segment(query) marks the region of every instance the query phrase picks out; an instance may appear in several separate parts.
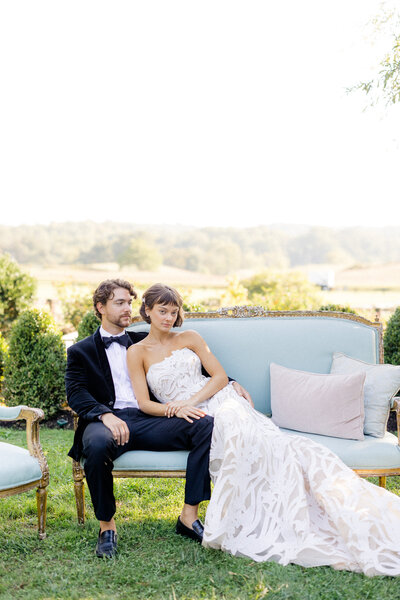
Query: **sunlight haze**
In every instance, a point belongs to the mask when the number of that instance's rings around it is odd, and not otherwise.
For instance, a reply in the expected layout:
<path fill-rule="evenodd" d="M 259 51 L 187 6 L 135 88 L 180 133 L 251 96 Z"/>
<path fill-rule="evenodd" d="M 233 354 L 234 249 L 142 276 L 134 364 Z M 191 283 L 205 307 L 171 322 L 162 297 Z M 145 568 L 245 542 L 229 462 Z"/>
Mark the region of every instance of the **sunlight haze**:
<path fill-rule="evenodd" d="M 77 2 L 42 1 L 2 3 L 0 10 L 1 95 L 0 160 L 1 164 L 0 193 L 2 208 L 0 223 L 10 225 L 86 220 L 165 224 L 236 226 L 281 223 L 338 226 L 372 226 L 399 225 L 400 106 L 364 109 L 369 98 L 360 93 L 346 94 L 346 88 L 372 77 L 391 42 L 378 36 L 374 44 L 366 23 L 380 11 L 380 0 L 231 1 Z"/>

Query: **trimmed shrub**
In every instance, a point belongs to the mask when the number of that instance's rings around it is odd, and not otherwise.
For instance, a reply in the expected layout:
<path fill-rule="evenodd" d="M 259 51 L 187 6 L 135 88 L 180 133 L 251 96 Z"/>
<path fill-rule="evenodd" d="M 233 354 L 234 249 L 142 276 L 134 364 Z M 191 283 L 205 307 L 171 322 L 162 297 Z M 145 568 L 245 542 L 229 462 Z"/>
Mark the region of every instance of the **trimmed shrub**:
<path fill-rule="evenodd" d="M 384 361 L 391 364 L 400 365 L 400 307 L 398 307 L 388 320 L 387 326 L 384 335 Z"/>
<path fill-rule="evenodd" d="M 21 312 L 29 306 L 35 291 L 36 285 L 35 279 L 22 271 L 18 265 L 8 254 L 0 255 L 0 332 L 8 336 L 12 324 L 18 317 Z"/>
<path fill-rule="evenodd" d="M 64 379 L 66 364 L 66 352 L 61 333 L 56 327 L 54 321 L 49 313 L 34 308 L 23 312 L 14 324 L 11 331 L 8 356 L 5 364 L 3 388 L 6 403 L 12 406 L 23 404 L 40 408 L 44 411 L 46 418 L 54 416 L 65 401 L 65 394 Z"/>
<path fill-rule="evenodd" d="M 86 313 L 81 320 L 79 324 L 77 329 L 78 333 L 77 342 L 93 334 L 97 329 L 101 323 L 97 316 L 94 314 L 93 310 L 86 312 Z"/>

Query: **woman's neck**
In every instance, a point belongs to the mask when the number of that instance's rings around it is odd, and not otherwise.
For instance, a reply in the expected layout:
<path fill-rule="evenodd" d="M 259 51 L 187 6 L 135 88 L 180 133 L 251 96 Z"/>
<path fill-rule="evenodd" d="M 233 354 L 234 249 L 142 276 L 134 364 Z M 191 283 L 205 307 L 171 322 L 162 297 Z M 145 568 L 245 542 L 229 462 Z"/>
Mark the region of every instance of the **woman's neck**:
<path fill-rule="evenodd" d="M 152 326 L 151 325 L 149 333 L 147 337 L 147 341 L 150 342 L 162 345 L 167 345 L 173 336 L 173 334 L 169 331 L 165 332 L 157 330 Z"/>

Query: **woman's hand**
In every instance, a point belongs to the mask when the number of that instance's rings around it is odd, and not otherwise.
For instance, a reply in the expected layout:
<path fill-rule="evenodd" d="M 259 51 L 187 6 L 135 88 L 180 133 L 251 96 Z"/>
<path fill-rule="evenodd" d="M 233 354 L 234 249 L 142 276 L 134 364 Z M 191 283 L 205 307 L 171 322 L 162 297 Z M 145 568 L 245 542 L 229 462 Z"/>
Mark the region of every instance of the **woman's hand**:
<path fill-rule="evenodd" d="M 169 418 L 174 416 L 178 416 L 177 411 L 182 408 L 192 409 L 195 411 L 190 415 L 193 416 L 197 415 L 196 419 L 205 415 L 204 411 L 197 408 L 191 403 L 190 399 L 186 400 L 177 400 L 170 402 L 166 404 L 165 412 L 165 416 Z"/>
<path fill-rule="evenodd" d="M 172 401 L 166 404 L 165 414 L 168 418 L 174 416 L 177 410 L 182 407 L 187 406 L 185 407 L 193 406 L 188 398 L 184 400 L 178 400 Z"/>
<path fill-rule="evenodd" d="M 250 405 L 254 408 L 254 404 L 250 395 L 237 381 L 232 381 L 231 384 L 237 393 L 248 401 Z"/>
<path fill-rule="evenodd" d="M 193 424 L 193 419 L 199 419 L 205 416 L 206 413 L 195 407 L 186 405 L 178 408 L 175 412 L 174 416 L 184 419 Z"/>

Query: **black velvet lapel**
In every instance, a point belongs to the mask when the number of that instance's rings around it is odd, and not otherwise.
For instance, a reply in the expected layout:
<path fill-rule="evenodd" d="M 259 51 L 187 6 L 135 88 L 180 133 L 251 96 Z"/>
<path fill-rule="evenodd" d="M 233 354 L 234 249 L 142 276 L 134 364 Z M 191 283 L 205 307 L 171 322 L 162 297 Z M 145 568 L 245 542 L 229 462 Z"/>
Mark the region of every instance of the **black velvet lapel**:
<path fill-rule="evenodd" d="M 110 392 L 110 395 L 115 403 L 115 390 L 110 367 L 105 350 L 104 344 L 101 339 L 99 328 L 93 336 L 101 368 L 102 373 L 104 374 L 104 378 Z"/>

